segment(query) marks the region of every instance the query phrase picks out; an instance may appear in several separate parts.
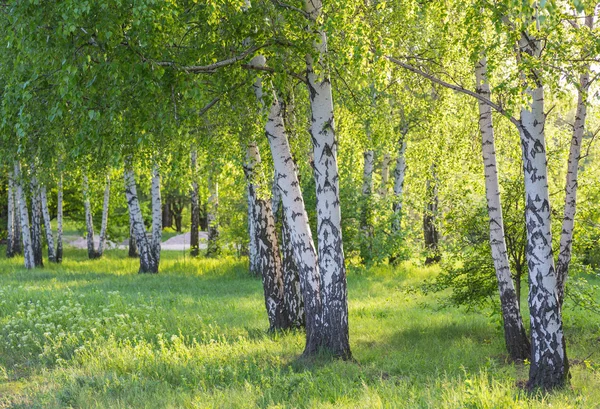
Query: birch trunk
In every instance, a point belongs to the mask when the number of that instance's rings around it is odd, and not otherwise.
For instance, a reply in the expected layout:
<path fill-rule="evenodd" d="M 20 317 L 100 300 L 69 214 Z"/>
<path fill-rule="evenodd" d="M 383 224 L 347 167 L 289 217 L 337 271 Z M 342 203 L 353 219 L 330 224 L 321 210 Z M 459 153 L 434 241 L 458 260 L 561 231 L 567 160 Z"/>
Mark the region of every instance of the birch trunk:
<path fill-rule="evenodd" d="M 401 228 L 401 223 L 403 204 L 403 190 L 406 171 L 406 162 L 405 158 L 406 146 L 406 140 L 407 130 L 403 128 L 398 144 L 398 148 L 396 160 L 396 164 L 393 175 L 394 179 L 394 197 L 393 204 L 394 220 L 392 226 L 395 233 L 400 232 Z"/>
<path fill-rule="evenodd" d="M 208 178 L 208 186 L 210 195 L 208 199 L 208 209 L 207 216 L 208 230 L 207 257 L 212 257 L 217 256 L 220 252 L 219 235 L 218 212 L 218 186 L 217 175 L 215 174 L 215 170 L 210 170 Z"/>
<path fill-rule="evenodd" d="M 197 178 L 197 151 L 194 149 L 191 153 L 192 182 L 191 197 L 191 217 L 190 250 L 190 255 L 193 257 L 199 257 L 199 232 L 200 218 L 199 195 L 199 188 Z"/>
<path fill-rule="evenodd" d="M 104 249 L 106 242 L 107 234 L 108 214 L 109 210 L 110 190 L 110 178 L 108 175 L 106 178 L 106 182 L 103 201 L 102 220 L 100 236 L 99 244 L 97 252 L 97 256 L 100 257 L 103 255 Z"/>
<path fill-rule="evenodd" d="M 19 161 L 14 163 L 14 173 L 16 188 L 21 230 L 24 256 L 24 261 L 26 269 L 31 269 L 35 267 L 35 263 L 32 244 L 27 205 L 21 178 L 21 169 Z"/>
<path fill-rule="evenodd" d="M 158 273 L 158 264 L 154 257 L 151 240 L 149 240 L 146 234 L 146 229 L 143 220 L 138 198 L 134 172 L 130 165 L 127 164 L 124 172 L 125 186 L 125 190 L 128 206 L 136 243 L 139 251 L 140 266 L 139 273 Z"/>
<path fill-rule="evenodd" d="M 322 346 L 335 356 L 345 359 L 351 359 L 348 325 L 347 287 L 341 225 L 341 216 L 339 192 L 339 179 L 337 159 L 337 141 L 335 136 L 332 93 L 327 64 L 327 38 L 324 31 L 317 29 L 318 37 L 314 43 L 315 50 L 319 55 L 320 63 L 319 73 L 315 72 L 313 59 L 310 53 L 306 55 L 308 85 L 312 122 L 310 128 L 313 143 L 315 180 L 316 184 L 318 250 L 322 289 L 324 342 Z M 305 0 L 305 9 L 314 27 L 323 9 L 321 0 Z"/>
<path fill-rule="evenodd" d="M 138 258 L 139 257 L 139 253 L 138 248 L 135 237 L 134 225 L 133 220 L 130 215 L 130 232 L 128 244 L 128 257 L 134 258 Z"/>
<path fill-rule="evenodd" d="M 160 257 L 162 237 L 162 207 L 161 200 L 160 181 L 161 179 L 158 165 L 154 165 L 153 169 L 151 190 L 152 202 L 152 239 L 151 243 L 154 263 L 156 263 L 156 272 L 158 272 Z"/>
<path fill-rule="evenodd" d="M 51 225 L 51 221 L 48 207 L 46 187 L 42 186 L 40 191 L 41 203 L 45 231 L 48 250 L 48 256 L 49 262 L 56 263 L 56 255 L 54 245 L 54 241 L 52 229 Z"/>
<path fill-rule="evenodd" d="M 557 282 L 553 259 L 550 204 L 549 200 L 545 135 L 544 90 L 537 75 L 532 75 L 528 79 L 531 83 L 526 91 L 531 101 L 529 107 L 521 109 L 520 120 L 520 133 L 522 149 L 525 185 L 525 215 L 527 230 L 527 258 L 529 270 L 529 302 L 532 352 L 528 386 L 532 388 L 551 389 L 566 385 L 568 376 L 568 367 L 562 323 L 561 310 L 557 295 Z M 540 41 L 524 34 L 519 42 L 520 50 L 535 59 L 540 57 L 542 45 Z"/>
<path fill-rule="evenodd" d="M 256 190 L 257 180 L 256 182 L 255 168 L 257 164 L 257 160 L 260 160 L 258 153 L 258 148 L 255 142 L 250 142 L 247 147 L 246 158 L 244 165 L 244 171 L 247 183 L 248 228 L 249 238 L 249 244 L 248 248 L 249 256 L 249 270 L 251 275 L 256 276 L 260 274 L 257 243 L 256 238 L 257 233 L 256 220 L 257 194 Z"/>
<path fill-rule="evenodd" d="M 363 200 L 361 214 L 361 229 L 362 233 L 361 244 L 361 257 L 363 261 L 371 259 L 372 251 L 373 227 L 371 222 L 373 215 L 373 190 L 374 150 L 368 150 L 364 152 L 363 174 L 362 197 Z"/>
<path fill-rule="evenodd" d="M 14 225 L 15 217 L 14 194 L 12 171 L 8 173 L 8 187 L 7 224 L 7 235 L 6 258 L 13 258 L 15 255 L 14 251 L 15 231 Z"/>
<path fill-rule="evenodd" d="M 425 265 L 427 265 L 439 262 L 441 258 L 438 247 L 439 239 L 439 235 L 437 227 L 438 199 L 437 184 L 437 179 L 435 173 L 435 165 L 431 165 L 431 176 L 426 183 L 426 195 L 427 199 L 426 208 L 423 217 L 423 224 L 424 240 L 427 253 Z"/>
<path fill-rule="evenodd" d="M 316 252 L 295 165 L 293 161 L 289 144 L 285 130 L 282 113 L 282 108 L 277 97 L 276 95 L 270 108 L 265 131 L 270 146 L 277 178 L 275 183 L 280 191 L 285 219 L 289 227 L 291 247 L 300 278 L 300 284 L 302 289 L 305 313 L 306 341 L 304 356 L 316 354 L 326 344 L 326 339 L 323 331 L 321 289 L 321 280 Z"/>
<path fill-rule="evenodd" d="M 12 197 L 14 208 L 14 231 L 13 250 L 13 254 L 17 255 L 23 254 L 22 236 L 21 223 L 19 203 L 17 192 L 17 185 L 13 177 L 13 199 Z"/>
<path fill-rule="evenodd" d="M 40 191 L 36 176 L 34 167 L 32 165 L 32 176 L 30 184 L 31 192 L 31 207 L 32 211 L 31 224 L 31 237 L 34 260 L 35 267 L 43 267 L 43 251 L 42 246 L 43 242 L 42 237 L 42 210 L 40 196 Z"/>
<path fill-rule="evenodd" d="M 379 196 L 383 197 L 387 196 L 388 190 L 389 176 L 390 170 L 389 170 L 391 159 L 390 153 L 385 153 L 382 160 L 381 171 L 381 185 L 379 191 Z"/>
<path fill-rule="evenodd" d="M 495 141 L 491 107 L 479 100 L 479 126 L 482 139 L 482 152 L 485 175 L 485 185 L 490 231 L 490 246 L 498 284 L 504 328 L 506 347 L 512 360 L 524 360 L 530 358 L 530 344 L 523 323 L 519 307 L 519 299 L 516 294 L 510 269 L 504 231 L 504 224 L 501 204 L 495 148 Z M 489 100 L 491 95 L 490 88 L 487 77 L 487 61 L 483 57 L 477 64 L 475 69 L 477 86 L 476 92 Z"/>
<path fill-rule="evenodd" d="M 260 196 L 260 184 L 262 179 L 259 166 L 261 161 L 259 151 L 256 143 L 250 142 L 247 147 L 245 170 L 248 186 L 249 196 L 255 197 L 255 204 L 253 208 L 254 236 L 250 239 L 255 241 L 256 255 L 256 266 L 262 277 L 265 300 L 271 331 L 289 328 L 288 314 L 285 309 L 282 265 L 276 233 L 271 201 Z"/>
<path fill-rule="evenodd" d="M 86 225 L 87 235 L 87 250 L 89 259 L 94 259 L 99 257 L 99 256 L 95 249 L 94 238 L 94 232 L 92 211 L 90 202 L 89 189 L 89 183 L 87 175 L 83 175 L 83 187 L 84 205 Z"/>
<path fill-rule="evenodd" d="M 292 328 L 301 328 L 305 326 L 305 320 L 304 303 L 302 295 L 303 294 L 299 272 L 296 262 L 294 258 L 294 253 L 292 243 L 291 230 L 286 217 L 282 217 L 281 229 L 282 243 L 281 247 L 282 253 L 283 280 L 284 288 L 284 299 L 286 310 L 288 314 L 288 320 Z"/>
<path fill-rule="evenodd" d="M 587 114 L 587 93 L 589 88 L 590 82 L 589 66 L 585 68 L 586 72 L 580 75 L 580 86 L 578 92 L 578 99 L 573 132 L 571 140 L 567 172 L 565 191 L 565 204 L 563 216 L 559 251 L 556 268 L 558 300 L 561 307 L 564 299 L 565 284 L 568 276 L 568 272 L 571 259 L 572 245 L 576 210 L 578 181 L 579 160 L 581 153 L 581 146 L 585 129 L 586 118 Z M 594 22 L 594 15 L 590 15 L 586 17 L 586 26 L 592 30 Z"/>
<path fill-rule="evenodd" d="M 61 263 L 63 258 L 63 201 L 63 177 L 61 172 L 58 183 L 57 206 L 57 236 L 56 259 L 56 263 Z"/>

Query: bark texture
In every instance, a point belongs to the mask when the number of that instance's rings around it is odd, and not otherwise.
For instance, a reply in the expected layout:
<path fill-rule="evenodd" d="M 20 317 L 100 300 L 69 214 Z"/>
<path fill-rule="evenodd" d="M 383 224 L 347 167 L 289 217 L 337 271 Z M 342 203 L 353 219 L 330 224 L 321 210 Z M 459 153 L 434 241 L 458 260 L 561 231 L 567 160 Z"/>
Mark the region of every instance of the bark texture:
<path fill-rule="evenodd" d="M 87 175 L 83 175 L 83 185 L 84 205 L 86 225 L 87 237 L 87 250 L 89 259 L 95 259 L 100 257 L 95 248 L 94 237 L 93 216 L 90 201 L 89 187 L 89 183 Z"/>
<path fill-rule="evenodd" d="M 381 185 L 379 191 L 379 195 L 384 198 L 388 192 L 388 188 L 390 168 L 391 157 L 389 153 L 385 153 L 382 159 L 381 170 Z"/>
<path fill-rule="evenodd" d="M 250 274 L 256 276 L 260 275 L 257 242 L 255 238 L 257 234 L 256 220 L 257 192 L 258 182 L 255 173 L 256 166 L 259 164 L 260 158 L 257 146 L 255 142 L 250 142 L 247 147 L 244 169 L 247 185 L 248 226 L 249 240 L 248 252 L 249 264 L 249 270 Z"/>
<path fill-rule="evenodd" d="M 423 217 L 423 226 L 424 240 L 427 253 L 425 264 L 427 265 L 439 262 L 441 258 L 438 247 L 439 239 L 439 234 L 437 226 L 438 202 L 437 180 L 435 170 L 435 165 L 431 165 L 431 176 L 426 183 L 426 196 L 427 200 L 426 207 Z"/>
<path fill-rule="evenodd" d="M 394 215 L 394 219 L 392 227 L 395 232 L 399 232 L 401 229 L 401 222 L 403 203 L 403 190 L 406 171 L 406 162 L 405 158 L 406 146 L 406 136 L 408 132 L 407 128 L 401 131 L 401 136 L 398 143 L 396 162 L 393 175 L 394 183 L 393 191 L 394 191 L 393 207 Z"/>
<path fill-rule="evenodd" d="M 521 109 L 520 118 L 520 129 L 525 185 L 525 216 L 527 228 L 527 257 L 529 272 L 529 301 L 531 336 L 531 361 L 528 386 L 532 388 L 551 389 L 565 386 L 568 381 L 568 367 L 562 323 L 561 309 L 557 294 L 557 282 L 552 249 L 551 215 L 548 189 L 547 162 L 545 136 L 544 89 L 537 74 L 533 73 L 526 79 L 528 86 L 526 91 L 531 101 L 530 105 Z M 538 59 L 542 51 L 542 42 L 524 33 L 519 43 L 519 52 L 528 54 L 531 59 Z"/>
<path fill-rule="evenodd" d="M 512 360 L 524 360 L 530 358 L 530 343 L 525 330 L 519 307 L 519 300 L 516 293 L 511 274 L 504 231 L 504 224 L 501 203 L 495 147 L 495 140 L 491 108 L 480 100 L 479 105 L 479 126 L 482 139 L 482 152 L 485 175 L 485 185 L 490 231 L 490 246 L 498 284 L 504 328 L 506 347 Z M 477 93 L 490 100 L 490 88 L 487 77 L 487 60 L 483 58 L 476 64 L 476 71 Z"/>
<path fill-rule="evenodd" d="M 323 347 L 333 355 L 345 359 L 351 359 L 351 352 L 349 342 L 347 288 L 341 225 L 341 214 L 339 192 L 339 177 L 337 159 L 337 142 L 334 129 L 333 98 L 327 63 L 327 38 L 325 32 L 317 28 L 316 33 L 318 38 L 314 43 L 315 50 L 319 56 L 319 71 L 315 72 L 315 62 L 310 54 L 306 55 L 307 79 L 311 111 L 311 122 L 310 129 L 313 145 L 317 206 L 317 224 L 319 267 L 321 278 L 321 285 L 323 316 Z M 311 28 L 315 29 L 322 10 L 321 0 L 305 0 L 305 9 L 311 21 Z M 306 351 L 312 353 L 317 351 Z"/>
<path fill-rule="evenodd" d="M 134 172 L 131 166 L 127 165 L 124 172 L 125 186 L 125 191 L 131 220 L 135 238 L 139 253 L 140 266 L 139 273 L 158 273 L 158 263 L 154 256 L 152 241 L 148 239 L 138 199 Z"/>
<path fill-rule="evenodd" d="M 54 239 L 52 230 L 51 226 L 51 222 L 48 205 L 46 187 L 42 185 L 40 192 L 42 212 L 43 214 L 44 227 L 46 235 L 47 246 L 48 250 L 48 256 L 49 262 L 56 263 L 56 256 L 54 244 Z"/>
<path fill-rule="evenodd" d="M 158 165 L 154 165 L 153 169 L 151 189 L 152 203 L 152 233 L 151 248 L 153 255 L 153 259 L 156 265 L 156 272 L 158 272 L 160 257 L 162 237 L 162 209 L 160 183 L 161 179 Z"/>
<path fill-rule="evenodd" d="M 220 254 L 219 230 L 218 213 L 218 184 L 217 175 L 215 170 L 210 170 L 208 178 L 209 195 L 208 202 L 208 210 L 207 214 L 208 230 L 207 257 L 214 257 Z"/>
<path fill-rule="evenodd" d="M 14 247 L 15 247 L 14 242 L 16 240 L 15 233 L 15 213 L 14 190 L 14 185 L 13 181 L 12 172 L 9 172 L 8 179 L 8 189 L 7 194 L 8 198 L 7 211 L 7 234 L 6 257 L 11 258 L 15 256 Z"/>
<path fill-rule="evenodd" d="M 102 220 L 100 236 L 99 245 L 97 251 L 97 256 L 100 257 L 103 255 L 107 237 L 108 217 L 109 208 L 110 192 L 110 179 L 107 175 L 103 201 Z"/>
<path fill-rule="evenodd" d="M 572 138 L 570 148 L 565 189 L 565 204 L 563 216 L 559 252 L 556 267 L 558 302 L 562 306 L 564 299 L 565 284 L 568 276 L 568 272 L 571 259 L 574 227 L 577 199 L 579 160 L 581 153 L 581 146 L 585 130 L 585 126 L 587 113 L 587 95 L 590 84 L 589 65 L 586 70 L 580 77 L 580 82 L 578 92 L 578 99 Z M 586 17 L 586 26 L 592 31 L 594 24 L 594 15 L 590 15 Z"/>
<path fill-rule="evenodd" d="M 14 167 L 14 173 L 17 196 L 17 203 L 19 210 L 19 214 L 23 247 L 24 259 L 24 264 L 27 269 L 31 269 L 35 267 L 35 263 L 32 244 L 27 204 L 24 192 L 23 185 L 21 178 L 21 167 L 19 162 L 15 162 Z"/>
<path fill-rule="evenodd" d="M 35 169 L 32 165 L 32 175 L 30 184 L 31 194 L 31 209 L 32 213 L 31 220 L 31 238 L 34 260 L 35 267 L 43 267 L 43 250 L 42 227 L 42 210 L 39 185 L 35 173 Z"/>

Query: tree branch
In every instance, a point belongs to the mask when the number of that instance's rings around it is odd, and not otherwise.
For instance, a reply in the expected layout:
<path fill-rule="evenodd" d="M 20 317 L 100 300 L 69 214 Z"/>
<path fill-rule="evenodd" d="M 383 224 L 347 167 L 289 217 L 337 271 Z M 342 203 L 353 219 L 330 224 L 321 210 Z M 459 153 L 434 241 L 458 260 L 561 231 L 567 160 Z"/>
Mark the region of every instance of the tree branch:
<path fill-rule="evenodd" d="M 437 84 L 463 94 L 468 95 L 486 104 L 507 118 L 520 129 L 521 125 L 520 121 L 507 112 L 502 106 L 492 101 L 473 91 L 469 90 L 457 85 L 451 84 L 438 78 L 419 69 L 390 56 L 385 56 L 388 60 Z"/>
<path fill-rule="evenodd" d="M 276 73 L 275 69 L 271 68 L 272 67 L 261 66 L 250 64 L 242 64 L 241 67 L 245 69 L 251 70 L 262 71 L 270 73 Z M 287 74 L 301 81 L 306 84 L 307 82 L 306 78 L 299 74 L 291 71 L 285 71 Z"/>

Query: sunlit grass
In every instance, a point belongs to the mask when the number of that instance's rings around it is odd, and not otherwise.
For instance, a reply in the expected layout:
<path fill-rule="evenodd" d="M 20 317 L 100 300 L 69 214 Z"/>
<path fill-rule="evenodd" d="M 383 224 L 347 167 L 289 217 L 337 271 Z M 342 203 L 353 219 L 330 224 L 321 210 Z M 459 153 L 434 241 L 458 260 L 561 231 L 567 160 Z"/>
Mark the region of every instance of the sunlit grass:
<path fill-rule="evenodd" d="M 572 389 L 545 396 L 528 396 L 516 384 L 527 377 L 527 366 L 507 363 L 500 326 L 488 311 L 472 312 L 452 308 L 440 309 L 435 296 L 416 294 L 406 290 L 436 273 L 436 269 L 407 264 L 397 268 L 350 269 L 349 276 L 351 343 L 355 361 L 345 362 L 322 358 L 308 362 L 299 359 L 305 341 L 302 333 L 269 334 L 260 280 L 247 277 L 245 261 L 183 258 L 183 252 L 163 252 L 160 275 L 137 275 L 138 260 L 126 258 L 126 251 L 110 251 L 100 260 L 87 260 L 85 250 L 67 250 L 62 266 L 48 265 L 42 270 L 28 271 L 21 268 L 22 259 L 0 260 L 0 408 L 193 407 L 435 408 L 594 408 L 600 401 L 600 357 L 596 355 L 600 333 L 600 318 L 590 313 L 566 309 L 565 316 L 569 355 L 574 360 Z"/>

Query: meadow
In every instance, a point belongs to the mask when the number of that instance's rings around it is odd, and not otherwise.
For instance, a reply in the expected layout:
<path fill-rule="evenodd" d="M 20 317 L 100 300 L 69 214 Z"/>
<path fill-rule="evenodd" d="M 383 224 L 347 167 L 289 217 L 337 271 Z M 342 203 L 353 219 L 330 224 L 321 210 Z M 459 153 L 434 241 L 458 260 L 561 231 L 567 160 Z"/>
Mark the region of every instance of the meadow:
<path fill-rule="evenodd" d="M 477 311 L 450 307 L 440 308 L 440 296 L 412 291 L 415 286 L 438 271 L 409 263 L 394 267 L 348 270 L 350 333 L 354 361 L 333 360 L 324 355 L 310 361 L 300 358 L 304 344 L 303 332 L 269 333 L 260 280 L 248 276 L 245 259 L 191 259 L 182 252 L 163 252 L 159 275 L 137 275 L 138 260 L 126 258 L 126 251 L 109 250 L 101 260 L 88 260 L 84 250 L 67 249 L 62 266 L 46 264 L 43 270 L 24 270 L 22 259 L 0 259 L 0 408 L 430 408 L 600 408 L 600 316 L 567 305 L 564 316 L 572 376 L 571 388 L 547 395 L 526 393 L 521 387 L 527 378 L 528 362 L 517 364 L 507 361 L 499 318 L 489 310 Z"/>

